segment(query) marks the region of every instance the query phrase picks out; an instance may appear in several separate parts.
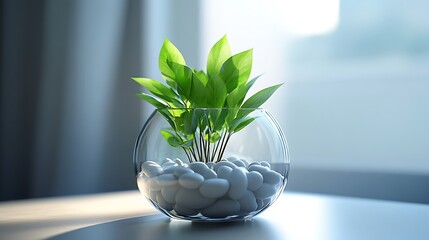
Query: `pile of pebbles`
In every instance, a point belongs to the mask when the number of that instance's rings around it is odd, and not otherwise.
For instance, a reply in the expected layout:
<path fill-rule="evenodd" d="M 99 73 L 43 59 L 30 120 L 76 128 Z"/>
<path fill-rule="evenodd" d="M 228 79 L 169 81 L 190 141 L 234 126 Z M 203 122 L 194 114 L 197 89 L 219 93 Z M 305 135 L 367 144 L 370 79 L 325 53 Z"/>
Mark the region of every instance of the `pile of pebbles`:
<path fill-rule="evenodd" d="M 247 214 L 260 210 L 272 202 L 283 182 L 283 176 L 275 171 L 271 170 L 271 165 L 267 162 L 253 162 L 249 164 L 246 160 L 231 157 L 222 160 L 217 163 L 209 163 L 195 162 L 188 164 L 183 163 L 180 159 L 171 160 L 167 158 L 161 164 L 151 161 L 144 162 L 142 165 L 142 170 L 139 174 L 137 180 L 139 188 L 148 198 L 173 215 L 192 217 L 190 216 L 204 216 L 210 218 L 223 218 L 231 216 Z"/>

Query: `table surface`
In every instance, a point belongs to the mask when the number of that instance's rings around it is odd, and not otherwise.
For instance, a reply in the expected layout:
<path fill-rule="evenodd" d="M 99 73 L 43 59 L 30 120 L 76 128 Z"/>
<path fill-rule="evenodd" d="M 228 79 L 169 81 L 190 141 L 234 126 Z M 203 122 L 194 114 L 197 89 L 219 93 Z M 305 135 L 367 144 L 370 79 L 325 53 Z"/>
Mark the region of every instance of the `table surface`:
<path fill-rule="evenodd" d="M 333 196 L 311 194 L 289 193 L 284 194 L 267 210 L 251 220 L 241 222 L 223 223 L 194 223 L 186 221 L 171 220 L 160 214 L 136 191 L 31 200 L 4 202 L 0 202 L 0 239 L 146 239 L 223 239 L 347 239 L 429 239 L 429 205 Z"/>

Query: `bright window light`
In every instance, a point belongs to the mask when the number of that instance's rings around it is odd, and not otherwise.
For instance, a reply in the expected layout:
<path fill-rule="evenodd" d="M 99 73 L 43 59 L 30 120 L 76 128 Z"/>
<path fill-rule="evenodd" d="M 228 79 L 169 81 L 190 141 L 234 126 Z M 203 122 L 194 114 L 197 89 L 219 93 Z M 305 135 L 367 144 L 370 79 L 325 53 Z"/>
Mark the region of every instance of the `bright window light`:
<path fill-rule="evenodd" d="M 324 34 L 329 33 L 335 30 L 339 21 L 339 0 L 272 0 L 275 4 L 271 4 L 272 8 L 273 16 L 280 24 L 284 24 L 285 30 L 289 33 L 293 35 L 306 36 Z"/>

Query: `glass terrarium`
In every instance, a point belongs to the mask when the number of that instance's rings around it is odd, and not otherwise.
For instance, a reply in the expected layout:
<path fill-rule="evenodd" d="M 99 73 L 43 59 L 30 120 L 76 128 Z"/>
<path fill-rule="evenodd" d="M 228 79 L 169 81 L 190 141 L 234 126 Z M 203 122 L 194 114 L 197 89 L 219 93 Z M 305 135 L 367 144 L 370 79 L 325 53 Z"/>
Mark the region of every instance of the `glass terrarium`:
<path fill-rule="evenodd" d="M 159 109 L 154 111 L 140 132 L 135 146 L 134 159 L 134 165 L 139 189 L 152 204 L 161 212 L 172 218 L 196 221 L 227 221 L 248 219 L 260 213 L 269 207 L 279 196 L 286 186 L 289 172 L 289 156 L 285 137 L 277 122 L 269 112 L 261 108 L 245 109 L 211 108 L 185 108 L 181 109 Z"/>

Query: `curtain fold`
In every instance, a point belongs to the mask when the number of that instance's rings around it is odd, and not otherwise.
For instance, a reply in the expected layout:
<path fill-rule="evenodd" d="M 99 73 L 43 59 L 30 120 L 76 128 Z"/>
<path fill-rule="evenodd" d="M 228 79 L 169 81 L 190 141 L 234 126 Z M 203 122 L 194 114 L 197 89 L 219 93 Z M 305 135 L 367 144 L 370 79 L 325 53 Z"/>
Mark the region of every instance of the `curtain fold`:
<path fill-rule="evenodd" d="M 129 77 L 143 75 L 142 62 L 142 40 L 143 25 L 142 18 L 143 2 L 135 0 L 119 1 L 115 0 L 37 1 L 6 0 L 1 2 L 1 107 L 0 200 L 122 190 L 135 188 L 132 158 L 134 141 L 142 122 L 141 103 L 133 94 L 138 91 L 138 86 L 131 81 Z"/>

